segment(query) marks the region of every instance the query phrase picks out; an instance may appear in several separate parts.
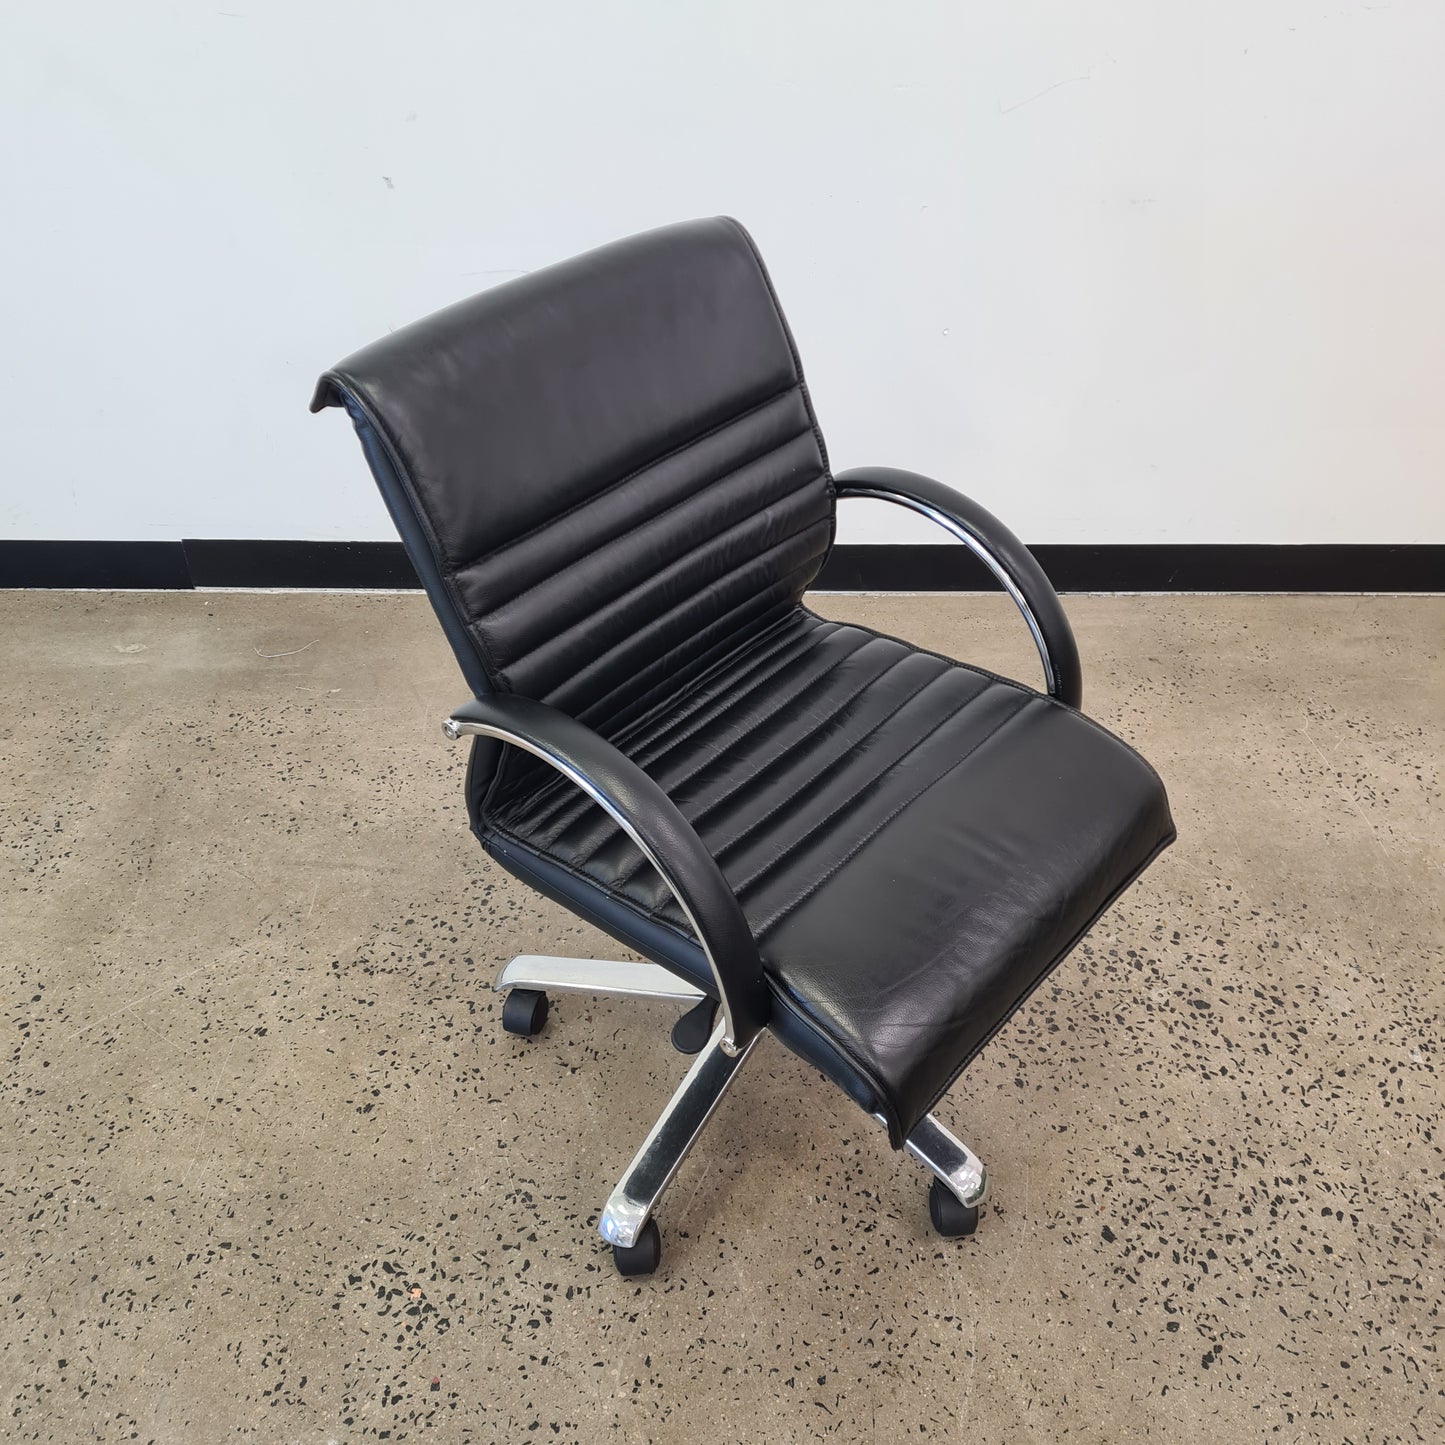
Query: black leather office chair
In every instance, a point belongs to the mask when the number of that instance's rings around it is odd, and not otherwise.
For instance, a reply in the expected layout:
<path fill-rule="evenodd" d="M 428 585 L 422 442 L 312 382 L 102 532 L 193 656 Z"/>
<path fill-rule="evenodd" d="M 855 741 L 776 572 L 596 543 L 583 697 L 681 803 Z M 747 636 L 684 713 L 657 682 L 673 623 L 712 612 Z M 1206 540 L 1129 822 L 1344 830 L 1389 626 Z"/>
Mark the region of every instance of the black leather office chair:
<path fill-rule="evenodd" d="M 832 477 L 795 348 L 758 253 L 740 225 L 721 217 L 655 230 L 498 287 L 378 340 L 322 376 L 311 409 L 340 404 L 350 414 L 382 494 L 474 695 L 444 724 L 448 736 L 474 738 L 465 787 L 473 831 L 497 863 L 653 963 L 516 957 L 500 973 L 505 1029 L 532 1036 L 546 1023 L 548 993 L 600 992 L 686 1003 L 673 1042 L 697 1058 L 603 1210 L 599 1227 L 624 1275 L 651 1272 L 661 1256 L 654 1207 L 763 1029 L 821 1070 L 934 1174 L 929 1209 L 942 1234 L 971 1234 L 986 1184 L 983 1164 L 929 1113 L 974 1055 L 1174 835 L 1163 784 L 1135 752 L 1082 714 L 1079 654 L 1057 596 L 1029 551 L 988 512 L 941 484 L 907 472 L 871 467 Z M 1019 605 L 1043 660 L 1047 695 L 860 627 L 821 620 L 800 602 L 832 546 L 837 499 L 882 497 L 930 517 L 980 556 Z"/>

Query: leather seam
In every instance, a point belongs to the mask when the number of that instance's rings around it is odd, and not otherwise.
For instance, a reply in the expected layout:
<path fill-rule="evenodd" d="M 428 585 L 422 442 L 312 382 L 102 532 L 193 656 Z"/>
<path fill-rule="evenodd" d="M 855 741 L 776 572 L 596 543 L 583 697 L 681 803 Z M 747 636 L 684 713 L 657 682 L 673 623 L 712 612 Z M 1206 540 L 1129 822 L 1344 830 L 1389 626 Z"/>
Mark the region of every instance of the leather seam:
<path fill-rule="evenodd" d="M 893 1094 L 874 1073 L 871 1067 L 854 1052 L 850 1044 L 837 1037 L 806 1011 L 797 995 L 779 980 L 773 978 L 776 996 L 789 1007 L 790 1011 L 834 1050 L 871 1085 L 889 1120 L 890 1143 L 896 1135 L 901 1141 L 901 1120 Z"/>
<path fill-rule="evenodd" d="M 719 845 L 713 854 L 718 859 L 740 840 L 768 822 L 824 776 L 827 768 L 814 774 L 745 829 Z M 937 674 L 901 701 L 857 740 L 849 745 L 850 750 L 867 740 L 943 674 Z M 837 712 L 817 723 L 785 749 L 768 759 L 768 765 L 801 747 L 837 716 Z M 840 704 L 840 708 L 854 702 L 906 660 L 906 656 L 892 662 Z M 735 792 L 728 792 L 688 819 L 695 831 L 702 820 L 731 800 Z M 719 759 L 715 757 L 703 761 L 689 773 L 669 784 L 669 794 L 683 787 L 699 773 Z M 799 694 L 786 696 L 773 712 L 760 719 L 759 723 L 768 721 L 790 703 L 795 702 Z M 624 886 L 637 873 L 637 864 L 633 863 L 618 877 L 617 886 Z M 596 846 L 580 863 L 586 864 L 610 839 Z M 847 656 L 853 656 L 867 646 L 866 642 Z M 829 675 L 825 672 L 813 682 L 821 682 Z M 755 781 L 757 774 L 748 781 Z"/>
<path fill-rule="evenodd" d="M 746 659 L 748 667 L 764 666 L 796 642 L 806 640 L 807 631 L 800 631 L 797 639 L 786 637 L 789 628 L 799 623 L 804 610 L 795 603 L 789 611 L 761 627 L 754 638 L 744 640 L 738 647 L 718 658 L 695 677 L 681 684 L 674 700 L 678 705 L 703 706 L 711 699 L 707 689 L 724 675 L 729 666 Z M 645 727 L 672 720 L 671 712 L 661 717 L 656 711 L 639 715 L 618 734 L 632 742 L 641 738 Z M 642 740 L 650 743 L 662 734 L 652 733 Z M 765 648 L 772 648 L 775 642 L 779 643 L 777 649 L 759 657 Z M 839 624 L 828 624 L 831 631 L 836 631 Z"/>
<path fill-rule="evenodd" d="M 1005 717 L 940 772 L 895 807 L 873 828 L 861 838 L 800 894 L 756 927 L 754 935 L 760 938 L 775 927 L 835 875 L 890 824 L 925 793 L 937 785 L 1026 710 L 1032 699 L 1026 699 L 1023 704 Z M 961 709 L 940 722 L 894 763 L 890 769 L 925 743 L 965 709 Z M 774 864 L 770 865 L 734 889 L 736 896 L 751 888 Z M 841 810 L 841 806 L 804 836 L 810 836 L 831 821 Z M 983 695 L 979 692 L 969 703 Z"/>
<path fill-rule="evenodd" d="M 870 644 L 866 641 L 834 661 L 800 687 L 783 695 L 773 707 L 753 720 L 749 730 L 755 730 L 758 725 L 770 721 L 787 706 L 796 702 Z M 788 659 L 755 682 L 746 691 L 730 697 L 722 709 L 701 720 L 697 726 L 701 727 L 725 717 L 736 706 L 756 697 L 764 684 L 774 679 L 793 659 Z M 719 760 L 723 753 L 718 753 L 672 783 L 671 787 L 679 787 L 690 781 L 702 769 Z M 656 764 L 680 743 L 695 735 L 697 727 L 692 732 L 670 739 L 666 751 L 649 760 L 652 766 Z M 845 700 L 851 702 L 870 686 L 871 682 Z"/>
<path fill-rule="evenodd" d="M 695 735 L 697 729 L 726 715 L 733 707 L 756 694 L 764 684 L 774 678 L 791 664 L 795 664 L 812 649 L 813 640 L 807 632 L 796 639 L 790 639 L 781 647 L 763 659 L 754 672 L 729 681 L 742 686 L 742 691 L 724 695 L 699 693 L 692 708 L 672 719 L 680 723 L 691 721 L 694 725 L 689 731 L 677 733 L 664 730 L 646 738 L 630 737 L 626 740 L 639 748 L 636 757 L 640 766 L 651 766 L 666 756 L 680 743 Z M 708 712 L 709 703 L 722 703 L 721 707 Z M 789 641 L 804 644 L 790 651 Z M 662 750 L 655 752 L 649 751 L 660 744 Z"/>
<path fill-rule="evenodd" d="M 591 492 L 564 510 L 551 515 L 526 530 L 466 562 L 467 571 L 481 565 L 557 525 L 577 511 L 607 496 L 651 470 L 761 411 L 798 387 L 797 377 L 788 384 L 741 411 L 724 419 L 704 432 L 688 438 L 667 451 L 646 461 L 600 490 Z"/>
<path fill-rule="evenodd" d="M 750 590 L 736 606 L 730 608 L 714 619 L 715 623 L 723 621 L 778 586 L 794 573 L 811 564 L 815 557 L 810 556 L 782 577 L 773 577 L 769 583 L 760 590 Z M 747 564 L 751 566 L 788 545 L 817 527 L 822 519 L 816 519 L 751 556 Z M 665 611 L 649 618 L 649 623 L 659 624 L 696 605 L 699 594 L 693 594 L 676 603 Z M 639 634 L 633 632 L 607 647 L 589 666 L 593 666 L 615 653 Z M 601 702 L 609 700 L 627 684 L 621 684 L 587 706 L 586 713 L 593 714 Z M 738 634 L 741 626 L 723 634 L 724 641 Z M 728 574 L 728 579 L 737 578 L 745 574 L 740 570 Z M 654 687 L 665 687 L 665 681 L 659 681 Z M 653 666 L 661 659 L 654 659 Z"/>
<path fill-rule="evenodd" d="M 754 604 L 770 590 L 781 588 L 785 582 L 789 582 L 794 574 L 803 571 L 817 559 L 817 554 L 802 561 L 782 577 L 775 578 L 770 587 L 766 587 L 760 592 L 750 593 L 714 620 L 714 624 L 721 623 Z M 577 720 L 585 722 L 598 731 L 605 731 L 604 727 L 591 719 L 597 718 L 602 707 L 635 683 L 635 679 L 617 685 L 608 692 L 590 702 Z M 748 624 L 743 623 L 722 634 L 722 642 L 729 642 Z M 659 687 L 665 685 L 661 682 L 655 685 Z"/>
<path fill-rule="evenodd" d="M 776 1001 L 782 1003 L 806 1027 L 819 1037 L 867 1082 L 889 1118 L 890 1143 L 896 1129 L 901 1138 L 901 1124 L 895 1102 L 891 1094 L 874 1074 L 870 1066 L 853 1053 L 849 1046 L 824 1028 L 801 1008 L 794 994 L 776 978 L 765 973 Z"/>
<path fill-rule="evenodd" d="M 795 601 L 788 610 L 770 621 L 763 622 L 751 638 L 745 636 L 737 645 L 710 649 L 711 661 L 692 677 L 676 685 L 677 691 L 672 694 L 665 693 L 666 680 L 661 681 L 651 690 L 648 707 L 619 726 L 617 736 L 630 739 L 635 736 L 632 730 L 656 721 L 661 710 L 676 700 L 688 700 L 724 674 L 728 666 L 744 654 L 770 640 L 772 632 L 784 630 L 801 609 Z M 745 628 L 739 628 L 723 636 L 723 643 L 729 643 L 737 636 L 745 632 Z"/>
<path fill-rule="evenodd" d="M 771 720 L 818 684 L 823 682 L 845 662 L 865 649 L 870 644 L 866 640 L 815 677 L 803 688 L 783 695 L 780 701 L 769 711 L 755 719 L 749 730 L 753 731 Z M 683 788 L 701 772 L 721 760 L 725 753 L 720 752 L 698 762 L 692 769 L 676 779 L 669 780 L 668 792 Z M 854 701 L 890 671 L 899 664 L 895 661 L 861 687 L 839 705 L 846 705 Z M 825 719 L 789 745 L 785 751 L 790 751 L 817 733 L 815 732 L 829 720 Z M 706 817 L 715 808 L 725 803 L 732 794 L 726 794 L 698 814 L 698 818 Z M 740 702 L 754 694 L 750 692 L 731 701 Z M 655 766 L 661 757 L 650 760 L 650 766 Z M 705 721 L 713 721 L 728 709 L 723 712 Z"/>
<path fill-rule="evenodd" d="M 710 493 L 733 480 L 740 472 L 765 460 L 792 443 L 809 435 L 805 428 L 768 447 L 716 476 L 698 483 L 696 488 L 657 512 L 629 522 L 627 527 L 604 541 L 588 546 L 584 555 L 590 556 L 616 543 L 630 540 L 640 528 L 653 524 L 680 508 L 696 500 L 706 491 Z M 494 613 L 505 607 L 513 607 L 547 584 L 555 582 L 559 569 L 569 563 L 560 563 L 547 569 L 542 577 L 522 590 L 490 606 L 488 611 Z M 508 545 L 464 568 L 469 572 L 483 566 L 513 544 Z M 801 486 L 764 505 L 774 506 L 801 491 Z M 593 499 L 589 498 L 578 506 L 584 506 Z M 760 515 L 754 511 L 750 516 Z"/>
<path fill-rule="evenodd" d="M 836 512 L 837 492 L 831 473 L 826 446 L 813 406 L 803 371 L 800 354 L 768 271 L 759 251 L 750 234 L 735 218 L 725 216 L 721 218 L 737 231 L 747 246 L 768 293 L 791 355 L 797 385 L 801 393 L 821 455 L 828 492 L 833 503 L 829 545 L 830 553 L 836 534 Z"/>
<path fill-rule="evenodd" d="M 733 835 L 717 848 L 718 855 L 724 854 L 778 816 L 802 795 L 819 783 L 835 765 L 874 735 L 946 674 L 938 673 L 927 679 L 918 687 L 901 699 L 859 737 L 848 745 L 843 754 L 801 783 L 740 832 Z M 769 759 L 768 764 L 800 748 L 837 717 L 836 712 L 818 722 L 782 752 Z M 893 661 L 880 673 L 842 703 L 840 707 L 850 705 L 908 660 L 907 655 Z M 699 821 L 732 799 L 733 793 L 721 797 L 695 816 Z M 895 764 L 889 761 L 882 770 L 862 785 L 860 789 L 870 787 L 882 779 Z M 781 859 L 781 854 L 769 861 L 768 868 Z"/>
<path fill-rule="evenodd" d="M 580 618 L 561 631 L 553 633 L 511 659 L 506 665 L 510 670 L 595 622 L 597 615 L 596 611 Z M 669 561 L 664 571 L 679 566 L 732 533 L 764 516 L 766 512 L 752 512 L 721 533 L 713 534 Z M 822 518 L 815 518 L 748 557 L 751 563 L 775 551 L 818 525 Z M 614 594 L 602 607 L 609 608 L 625 602 L 639 594 L 655 582 L 658 574 L 653 573 L 623 592 Z M 694 604 L 698 594 L 694 592 L 659 617 L 664 618 L 683 607 Z M 806 483 L 767 506 L 777 506 L 805 492 L 808 488 Z M 595 660 L 600 660 L 620 646 L 624 646 L 637 633 L 630 631 L 618 642 L 613 644 Z M 727 570 L 709 585 L 714 586 L 728 577 L 739 575 L 737 570 Z"/>
<path fill-rule="evenodd" d="M 845 753 L 831 764 L 816 773 L 743 831 L 733 836 L 718 851 L 725 852 L 775 817 L 797 799 L 824 778 L 829 771 L 850 752 L 873 737 L 906 708 L 937 682 L 946 677 L 947 673 L 937 673 L 923 682 L 919 687 L 898 702 L 882 717 L 858 738 L 849 744 Z M 866 686 L 846 700 L 843 706 L 850 705 L 908 660 L 907 655 L 897 659 Z M 784 756 L 815 736 L 821 728 L 836 720 L 837 712 L 820 722 L 777 757 Z M 876 784 L 895 766 L 895 762 L 888 762 L 882 770 L 861 786 L 860 791 Z M 728 799 L 722 799 L 714 806 L 719 806 Z"/>
<path fill-rule="evenodd" d="M 797 660 L 795 656 L 788 655 L 760 677 L 756 678 L 746 691 L 723 698 L 721 707 L 708 712 L 705 706 L 697 709 L 704 714 L 701 718 L 694 717 L 694 725 L 690 730 L 668 737 L 666 744 L 659 752 L 649 755 L 646 746 L 627 754 L 645 771 L 654 768 L 675 749 L 702 729 L 726 716 L 736 707 L 754 697 L 761 686 Z M 572 817 L 550 834 L 547 846 L 555 846 L 580 815 L 574 809 Z M 685 784 L 703 767 L 716 760 L 716 756 L 699 764 L 698 768 L 667 785 L 668 789 L 675 789 Z M 527 821 L 539 829 L 543 822 L 555 822 L 559 811 L 554 807 L 549 809 L 546 818 L 534 816 Z M 629 751 L 622 742 L 617 742 L 624 752 Z M 779 707 L 787 705 L 786 697 Z M 718 702 L 715 695 L 710 701 Z M 761 721 L 774 714 L 767 714 Z"/>
<path fill-rule="evenodd" d="M 664 732 L 639 741 L 637 734 L 625 731 L 610 741 L 646 771 L 691 733 L 673 737 L 660 753 L 648 757 L 647 749 L 668 734 Z M 530 814 L 527 820 L 530 826 L 537 829 L 553 823 L 561 813 L 571 810 L 577 815 L 581 811 L 574 791 L 565 787 L 565 779 L 558 778 L 554 784 L 557 794 L 545 807 Z M 674 715 L 666 720 L 684 722 L 720 699 L 716 694 L 698 693 L 693 708 Z M 763 660 L 763 666 L 776 663 L 771 672 L 765 674 L 763 680 L 776 674 L 793 659 L 785 655 L 781 663 L 775 662 L 779 653 L 787 654 L 791 640 L 785 640 L 782 646 Z M 725 714 L 731 705 L 741 699 L 737 697 L 724 697 L 722 709 L 711 716 L 716 717 Z M 553 835 L 553 840 L 569 827 L 574 817 Z M 752 688 L 742 696 L 751 696 Z M 706 725 L 706 718 L 698 726 Z M 806 633 L 801 640 L 808 640 Z"/>
<path fill-rule="evenodd" d="M 1130 744 L 1119 737 L 1080 708 L 1076 708 L 1046 693 L 1042 693 L 1015 679 L 1003 676 L 976 665 L 953 659 L 929 649 L 875 630 L 860 622 L 847 624 L 886 639 L 900 642 L 918 652 L 935 657 L 951 666 L 973 672 L 1067 713 L 1086 724 L 1109 741 L 1125 749 L 1142 764 L 1161 788 L 1166 789 L 1163 780 L 1151 763 Z M 819 616 L 804 605 L 800 604 L 813 618 Z"/>

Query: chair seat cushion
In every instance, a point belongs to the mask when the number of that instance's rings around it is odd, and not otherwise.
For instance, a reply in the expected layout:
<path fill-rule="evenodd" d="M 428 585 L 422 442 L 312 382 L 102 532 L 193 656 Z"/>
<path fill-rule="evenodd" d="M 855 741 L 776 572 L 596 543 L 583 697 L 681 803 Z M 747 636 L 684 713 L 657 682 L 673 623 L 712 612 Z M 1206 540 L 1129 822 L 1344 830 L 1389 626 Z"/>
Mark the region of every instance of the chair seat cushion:
<path fill-rule="evenodd" d="M 897 1145 L 995 1031 L 1174 834 L 1165 792 L 1156 774 L 1133 750 L 1080 713 L 1022 686 L 859 627 L 827 622 L 799 607 L 706 676 L 611 738 L 674 798 L 719 863 L 758 938 L 780 1036 L 886 1121 Z M 566 781 L 514 758 L 472 807 L 479 836 L 505 866 L 598 922 L 625 942 L 710 989 L 707 966 L 667 888 L 619 828 Z"/>

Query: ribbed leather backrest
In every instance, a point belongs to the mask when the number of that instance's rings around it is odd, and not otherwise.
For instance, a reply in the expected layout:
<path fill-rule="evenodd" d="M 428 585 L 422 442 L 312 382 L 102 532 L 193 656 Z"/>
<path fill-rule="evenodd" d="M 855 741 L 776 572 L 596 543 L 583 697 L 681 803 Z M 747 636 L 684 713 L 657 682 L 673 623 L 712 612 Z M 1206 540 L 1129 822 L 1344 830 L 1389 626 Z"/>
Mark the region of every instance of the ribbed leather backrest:
<path fill-rule="evenodd" d="M 614 727 L 703 671 L 795 605 L 831 546 L 834 504 L 826 459 L 790 336 L 752 242 L 734 221 L 718 217 L 646 233 L 496 288 L 404 328 L 353 355 L 322 377 L 313 406 L 344 404 L 356 422 L 378 482 L 470 682 L 543 699 L 600 728 Z"/>

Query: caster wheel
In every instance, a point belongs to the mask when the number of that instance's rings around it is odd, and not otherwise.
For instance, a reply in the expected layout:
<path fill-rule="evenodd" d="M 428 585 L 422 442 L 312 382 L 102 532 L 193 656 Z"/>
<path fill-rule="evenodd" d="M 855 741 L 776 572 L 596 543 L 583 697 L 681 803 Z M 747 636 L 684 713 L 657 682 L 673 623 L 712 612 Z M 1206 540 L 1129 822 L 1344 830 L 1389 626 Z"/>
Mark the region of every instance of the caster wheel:
<path fill-rule="evenodd" d="M 502 1012 L 502 1024 L 505 1032 L 522 1037 L 532 1037 L 540 1033 L 546 1024 L 549 1008 L 548 998 L 544 992 L 515 988 L 507 993 Z"/>
<path fill-rule="evenodd" d="M 660 1231 L 655 1219 L 649 1219 L 638 1236 L 637 1242 L 629 1248 L 613 1245 L 614 1262 L 620 1274 L 625 1277 L 647 1275 L 655 1271 L 660 1263 L 661 1251 Z"/>
<path fill-rule="evenodd" d="M 944 1237 L 959 1237 L 971 1235 L 976 1231 L 979 1220 L 979 1210 L 977 1206 L 967 1206 L 961 1203 L 941 1180 L 935 1179 L 931 1186 L 929 1196 L 929 1210 L 932 1223 L 936 1231 Z"/>

